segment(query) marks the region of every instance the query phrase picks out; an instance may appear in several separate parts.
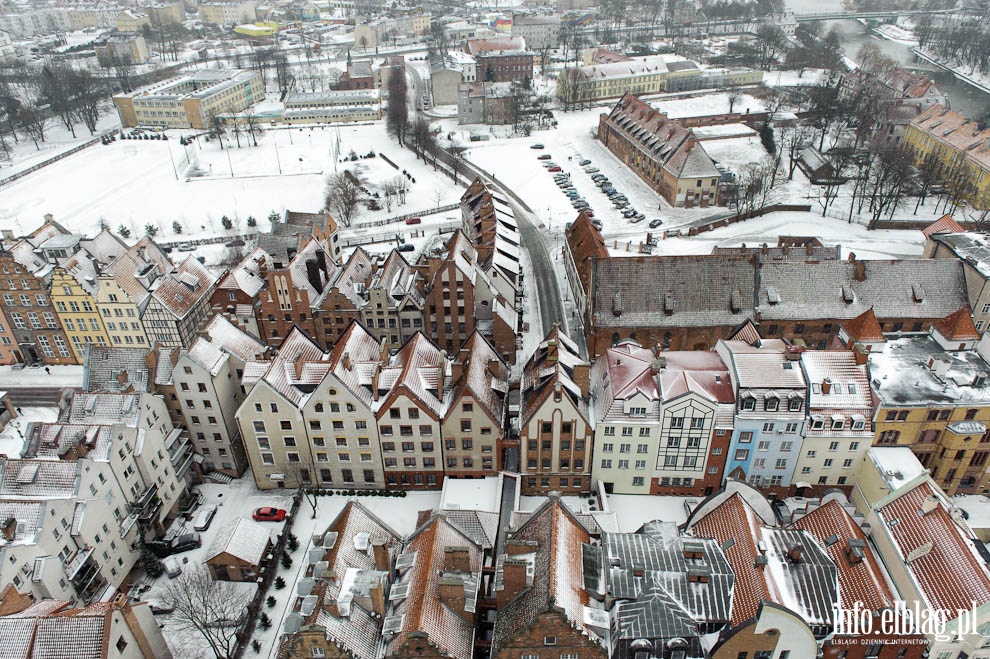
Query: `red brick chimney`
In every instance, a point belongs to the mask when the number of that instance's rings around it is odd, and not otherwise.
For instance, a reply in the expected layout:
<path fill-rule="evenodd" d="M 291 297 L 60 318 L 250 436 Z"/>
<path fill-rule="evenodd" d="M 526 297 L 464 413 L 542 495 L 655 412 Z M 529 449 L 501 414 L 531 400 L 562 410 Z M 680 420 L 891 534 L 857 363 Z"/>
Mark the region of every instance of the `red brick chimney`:
<path fill-rule="evenodd" d="M 455 572 L 467 573 L 471 572 L 469 548 L 461 546 L 458 547 L 445 547 L 444 551 L 445 555 L 445 559 L 444 566 L 446 571 Z"/>
<path fill-rule="evenodd" d="M 375 566 L 376 570 L 387 572 L 391 570 L 391 562 L 388 548 L 385 542 L 378 541 L 372 544 Z"/>
<path fill-rule="evenodd" d="M 497 609 L 501 609 L 504 605 L 511 601 L 517 596 L 524 591 L 527 586 L 526 574 L 528 562 L 525 560 L 506 558 L 503 564 L 503 570 L 502 589 L 497 591 L 496 596 L 496 605 Z"/>

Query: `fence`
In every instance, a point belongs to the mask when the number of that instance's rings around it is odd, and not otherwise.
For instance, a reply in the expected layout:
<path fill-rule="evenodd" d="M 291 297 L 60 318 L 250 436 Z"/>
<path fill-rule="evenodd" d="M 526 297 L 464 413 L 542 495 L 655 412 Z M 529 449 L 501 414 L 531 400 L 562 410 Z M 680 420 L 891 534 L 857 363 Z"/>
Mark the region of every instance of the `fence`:
<path fill-rule="evenodd" d="M 258 233 L 254 232 L 249 234 L 242 234 L 223 236 L 218 236 L 207 238 L 180 240 L 168 242 L 155 242 L 161 247 L 175 248 L 181 245 L 205 245 L 226 243 L 238 239 L 242 240 L 247 244 L 252 244 L 257 241 Z"/>
<path fill-rule="evenodd" d="M 756 209 L 724 218 L 715 220 L 688 228 L 688 235 L 693 236 L 732 224 L 764 215 L 772 212 L 791 211 L 807 212 L 811 210 L 811 205 L 799 205 L 775 204 Z"/>
<path fill-rule="evenodd" d="M 382 226 L 403 222 L 408 219 L 430 215 L 460 209 L 459 203 L 454 203 L 434 208 L 410 213 L 377 221 L 358 224 L 352 227 L 356 229 L 365 227 Z"/>
<path fill-rule="evenodd" d="M 87 141 L 76 146 L 58 155 L 38 163 L 25 170 L 11 175 L 0 180 L 0 187 L 7 185 L 47 166 L 96 144 L 105 136 L 115 134 L 118 129 L 110 129 Z"/>

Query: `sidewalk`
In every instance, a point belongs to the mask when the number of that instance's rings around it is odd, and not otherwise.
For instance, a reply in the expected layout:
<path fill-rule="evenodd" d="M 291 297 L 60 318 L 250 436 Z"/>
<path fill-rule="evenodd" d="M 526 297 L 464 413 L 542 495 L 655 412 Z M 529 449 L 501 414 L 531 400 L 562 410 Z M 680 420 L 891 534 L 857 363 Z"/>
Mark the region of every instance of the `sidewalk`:
<path fill-rule="evenodd" d="M 19 369 L 12 366 L 0 366 L 0 390 L 33 387 L 70 387 L 81 388 L 83 379 L 83 366 L 72 365 L 74 366 L 48 366 L 50 373 L 45 371 L 45 367 L 32 368 L 26 367 Z"/>

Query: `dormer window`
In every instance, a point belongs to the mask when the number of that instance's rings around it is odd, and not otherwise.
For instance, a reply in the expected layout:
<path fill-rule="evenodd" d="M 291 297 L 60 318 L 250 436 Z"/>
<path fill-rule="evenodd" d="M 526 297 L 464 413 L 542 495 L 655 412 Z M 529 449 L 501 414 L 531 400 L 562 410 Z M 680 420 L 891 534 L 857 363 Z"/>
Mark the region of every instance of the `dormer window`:
<path fill-rule="evenodd" d="M 843 430 L 845 423 L 845 418 L 838 416 L 833 416 L 831 419 L 831 430 Z"/>
<path fill-rule="evenodd" d="M 795 412 L 803 410 L 803 399 L 797 396 L 791 398 L 788 402 L 788 410 Z"/>
<path fill-rule="evenodd" d="M 820 430 L 824 428 L 824 419 L 819 416 L 812 416 L 810 424 L 811 429 L 816 430 Z"/>
<path fill-rule="evenodd" d="M 741 402 L 741 409 L 744 411 L 751 411 L 755 410 L 755 399 L 751 397 L 744 397 Z"/>
<path fill-rule="evenodd" d="M 628 413 L 632 416 L 646 416 L 648 410 L 644 407 L 631 407 Z"/>
<path fill-rule="evenodd" d="M 765 411 L 777 411 L 779 408 L 779 400 L 775 397 L 767 397 L 764 403 Z"/>

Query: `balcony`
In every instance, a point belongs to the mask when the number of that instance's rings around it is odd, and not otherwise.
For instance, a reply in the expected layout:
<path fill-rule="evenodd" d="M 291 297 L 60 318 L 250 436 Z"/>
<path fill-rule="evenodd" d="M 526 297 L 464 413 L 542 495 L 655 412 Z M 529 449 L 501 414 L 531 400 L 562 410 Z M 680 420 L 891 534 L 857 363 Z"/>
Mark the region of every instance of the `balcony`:
<path fill-rule="evenodd" d="M 153 484 L 149 488 L 143 492 L 140 497 L 133 502 L 129 503 L 129 507 L 132 512 L 139 513 L 143 511 L 156 497 L 158 490 L 157 485 Z"/>
<path fill-rule="evenodd" d="M 176 469 L 176 478 L 180 480 L 183 479 L 188 472 L 193 462 L 194 454 L 190 451 L 187 456 L 185 460 Z"/>
<path fill-rule="evenodd" d="M 106 583 L 99 570 L 97 563 L 92 560 L 93 548 L 85 548 L 78 551 L 64 568 L 67 576 L 73 584 L 74 589 L 81 599 L 87 602 L 91 601 L 102 590 Z"/>

